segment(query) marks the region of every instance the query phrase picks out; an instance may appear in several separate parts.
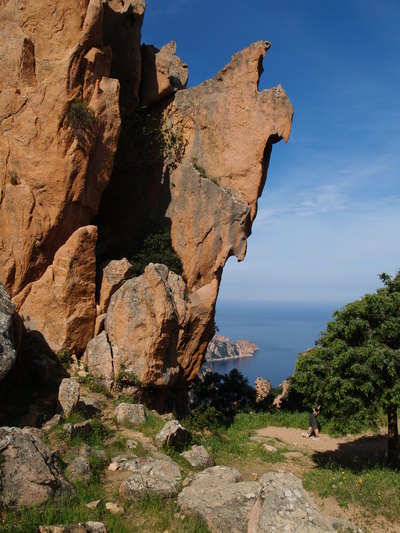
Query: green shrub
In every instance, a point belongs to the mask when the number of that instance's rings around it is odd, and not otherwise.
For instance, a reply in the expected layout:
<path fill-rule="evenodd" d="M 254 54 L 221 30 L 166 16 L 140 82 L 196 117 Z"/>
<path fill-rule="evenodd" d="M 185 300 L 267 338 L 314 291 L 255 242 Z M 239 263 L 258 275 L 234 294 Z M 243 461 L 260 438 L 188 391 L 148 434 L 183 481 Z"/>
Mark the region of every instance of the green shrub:
<path fill-rule="evenodd" d="M 84 138 L 85 134 L 95 126 L 96 122 L 96 117 L 94 112 L 85 101 L 75 97 L 70 103 L 66 117 L 66 125 L 72 129 L 72 134 L 80 140 Z"/>
<path fill-rule="evenodd" d="M 61 348 L 57 353 L 57 358 L 60 363 L 66 370 L 69 369 L 72 363 L 72 356 L 69 349 L 67 348 Z"/>
<path fill-rule="evenodd" d="M 136 374 L 132 371 L 128 371 L 121 369 L 117 376 L 116 381 L 120 386 L 135 386 L 139 387 L 143 385 L 141 381 Z"/>
<path fill-rule="evenodd" d="M 78 382 L 86 386 L 93 392 L 100 393 L 107 397 L 111 397 L 110 391 L 102 384 L 100 379 L 92 374 L 88 373 L 87 375 L 83 377 L 79 376 L 77 379 Z"/>
<path fill-rule="evenodd" d="M 133 277 L 137 277 L 143 273 L 146 266 L 150 263 L 160 263 L 166 265 L 169 269 L 177 274 L 182 274 L 182 265 L 178 255 L 176 253 L 172 246 L 170 231 L 168 228 L 163 228 L 150 233 L 145 238 L 141 250 L 132 257 L 131 261 Z"/>

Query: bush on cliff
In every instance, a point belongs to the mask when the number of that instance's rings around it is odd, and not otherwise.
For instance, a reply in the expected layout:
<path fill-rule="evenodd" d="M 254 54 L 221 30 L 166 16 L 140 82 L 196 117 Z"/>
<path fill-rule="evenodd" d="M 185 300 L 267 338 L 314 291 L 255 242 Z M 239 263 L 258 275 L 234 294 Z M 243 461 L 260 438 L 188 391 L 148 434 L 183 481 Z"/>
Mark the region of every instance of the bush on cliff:
<path fill-rule="evenodd" d="M 131 259 L 133 277 L 137 277 L 143 273 L 146 266 L 150 263 L 160 263 L 166 265 L 169 269 L 177 274 L 182 274 L 182 265 L 178 256 L 172 246 L 170 232 L 169 228 L 163 228 L 149 233 L 145 238 L 141 249 Z"/>

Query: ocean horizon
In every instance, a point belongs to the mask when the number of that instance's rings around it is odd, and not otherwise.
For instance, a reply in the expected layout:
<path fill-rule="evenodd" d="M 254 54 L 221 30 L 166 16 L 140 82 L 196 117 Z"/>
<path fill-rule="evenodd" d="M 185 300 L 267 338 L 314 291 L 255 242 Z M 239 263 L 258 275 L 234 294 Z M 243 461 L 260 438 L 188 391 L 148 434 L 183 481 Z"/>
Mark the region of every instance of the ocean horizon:
<path fill-rule="evenodd" d="M 253 341 L 260 349 L 251 357 L 205 363 L 205 367 L 222 374 L 228 373 L 236 367 L 249 381 L 251 386 L 258 377 L 269 379 L 274 388 L 293 373 L 298 354 L 314 346 L 315 341 L 326 327 L 327 322 L 331 321 L 334 310 L 342 308 L 344 304 L 336 302 L 228 301 L 218 301 L 215 320 L 218 330 L 215 334 L 229 337 L 232 342 L 241 339 Z"/>

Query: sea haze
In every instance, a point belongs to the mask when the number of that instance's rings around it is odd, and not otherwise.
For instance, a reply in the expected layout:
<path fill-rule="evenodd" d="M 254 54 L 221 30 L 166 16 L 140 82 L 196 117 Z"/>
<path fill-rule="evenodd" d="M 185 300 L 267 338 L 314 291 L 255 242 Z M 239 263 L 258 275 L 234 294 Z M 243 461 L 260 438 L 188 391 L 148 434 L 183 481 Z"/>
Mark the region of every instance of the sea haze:
<path fill-rule="evenodd" d="M 321 331 L 325 330 L 327 322 L 331 320 L 333 311 L 342 307 L 340 303 L 263 302 L 235 301 L 223 301 L 217 303 L 216 322 L 219 329 L 217 335 L 225 335 L 233 341 L 240 339 L 252 340 L 260 349 L 254 356 L 226 361 L 207 363 L 205 367 L 225 375 L 235 367 L 249 379 L 249 384 L 253 385 L 257 377 L 268 378 L 273 386 L 277 386 L 293 372 L 298 353 L 314 346 L 314 343 Z"/>

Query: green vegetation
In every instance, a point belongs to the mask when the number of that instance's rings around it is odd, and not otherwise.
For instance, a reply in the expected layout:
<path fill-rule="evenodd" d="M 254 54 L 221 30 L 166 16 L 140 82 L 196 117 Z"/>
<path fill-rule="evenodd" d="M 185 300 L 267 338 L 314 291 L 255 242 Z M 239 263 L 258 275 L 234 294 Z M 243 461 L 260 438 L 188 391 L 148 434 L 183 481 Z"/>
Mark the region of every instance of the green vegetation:
<path fill-rule="evenodd" d="M 131 260 L 132 270 L 132 276 L 136 277 L 142 274 L 146 266 L 150 263 L 161 263 L 167 266 L 171 270 L 177 274 L 182 274 L 182 266 L 179 258 L 172 246 L 170 232 L 169 228 L 163 228 L 150 233 L 145 238 L 141 250 L 133 256 Z"/>
<path fill-rule="evenodd" d="M 328 323 L 326 332 L 322 333 L 316 344 L 316 348 L 299 356 L 293 378 L 293 387 L 311 403 L 322 403 L 324 413 L 330 417 L 335 428 L 344 433 L 361 431 L 365 426 L 376 427 L 380 409 L 386 412 L 388 419 L 388 462 L 393 467 L 398 467 L 400 450 L 397 425 L 397 411 L 400 400 L 400 272 L 392 279 L 386 273 L 380 276 L 385 286 L 377 291 L 347 305 L 341 310 L 335 312 L 333 321 Z"/>
<path fill-rule="evenodd" d="M 19 181 L 18 176 L 16 171 L 11 170 L 11 171 L 8 172 L 8 177 L 11 184 L 12 185 L 18 185 L 19 183 Z"/>
<path fill-rule="evenodd" d="M 142 386 L 142 383 L 138 376 L 132 371 L 127 371 L 125 365 L 122 364 L 120 370 L 117 375 L 116 380 L 116 381 L 121 387 L 126 386 L 135 386 L 139 387 Z"/>
<path fill-rule="evenodd" d="M 331 466 L 326 468 L 318 468 L 308 471 L 304 477 L 304 485 L 307 490 L 311 489 L 323 497 L 334 496 L 342 507 L 347 507 L 350 502 L 360 505 L 374 515 L 381 514 L 390 520 L 399 520 L 400 516 L 400 473 L 386 468 L 378 467 L 367 467 L 356 472 L 349 468 L 337 466 Z"/>
<path fill-rule="evenodd" d="M 84 138 L 87 132 L 93 129 L 97 122 L 95 114 L 85 101 L 75 97 L 69 104 L 69 105 L 66 117 L 66 126 L 71 127 L 73 135 L 80 140 Z"/>
<path fill-rule="evenodd" d="M 56 355 L 58 360 L 61 364 L 66 370 L 69 369 L 73 361 L 72 356 L 69 349 L 67 348 L 63 348 L 58 351 Z"/>
<path fill-rule="evenodd" d="M 207 179 L 218 185 L 220 184 L 218 178 L 209 174 L 208 173 L 204 167 L 199 164 L 197 158 L 193 157 L 195 158 L 192 158 L 192 163 L 193 167 L 197 170 L 204 179 Z"/>
<path fill-rule="evenodd" d="M 101 380 L 92 374 L 88 373 L 85 377 L 79 376 L 77 377 L 77 381 L 81 384 L 85 385 L 93 392 L 100 393 L 107 397 L 111 397 L 110 391 L 101 383 Z"/>
<path fill-rule="evenodd" d="M 161 111 L 152 109 L 145 106 L 140 106 L 133 111 L 122 109 L 122 128 L 119 145 L 119 156 L 118 165 L 123 169 L 128 169 L 132 164 L 138 168 L 160 162 L 169 170 L 174 169 L 181 160 L 185 151 L 186 143 L 184 136 L 184 130 L 182 126 L 172 124 L 171 119 Z"/>
<path fill-rule="evenodd" d="M 229 374 L 222 375 L 214 372 L 206 372 L 202 378 L 197 377 L 193 381 L 190 389 L 191 397 L 191 403 L 193 408 L 201 406 L 209 406 L 213 407 L 221 413 L 228 415 L 254 406 L 256 397 L 254 389 L 248 383 L 248 379 L 243 376 L 237 369 L 233 369 Z"/>

